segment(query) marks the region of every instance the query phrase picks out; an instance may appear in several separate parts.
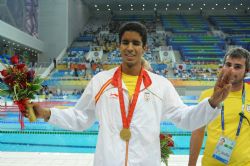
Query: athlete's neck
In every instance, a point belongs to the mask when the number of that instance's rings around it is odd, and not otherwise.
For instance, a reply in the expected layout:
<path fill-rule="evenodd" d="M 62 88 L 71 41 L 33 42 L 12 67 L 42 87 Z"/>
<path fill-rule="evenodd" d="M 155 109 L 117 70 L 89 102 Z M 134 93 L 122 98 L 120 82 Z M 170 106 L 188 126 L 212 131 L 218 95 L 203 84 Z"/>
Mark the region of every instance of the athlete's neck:
<path fill-rule="evenodd" d="M 242 82 L 234 84 L 232 84 L 231 92 L 232 91 L 233 92 L 242 90 L 243 86 L 243 80 Z"/>
<path fill-rule="evenodd" d="M 139 75 L 142 67 L 141 65 L 139 66 L 131 66 L 131 67 L 127 65 L 122 64 L 122 72 L 128 75 L 137 76 Z"/>

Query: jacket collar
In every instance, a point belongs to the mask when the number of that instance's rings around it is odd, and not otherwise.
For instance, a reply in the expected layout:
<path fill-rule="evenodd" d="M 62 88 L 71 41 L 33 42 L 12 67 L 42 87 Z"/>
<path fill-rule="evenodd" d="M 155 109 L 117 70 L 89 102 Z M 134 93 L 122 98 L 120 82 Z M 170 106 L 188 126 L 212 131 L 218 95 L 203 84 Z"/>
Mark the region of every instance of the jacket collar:
<path fill-rule="evenodd" d="M 149 87 L 152 83 L 152 81 L 147 71 L 146 71 L 143 67 L 141 71 L 142 73 L 144 88 L 145 88 Z M 118 79 L 121 78 L 121 71 L 122 73 L 121 69 L 121 65 L 120 67 L 118 67 L 114 74 L 112 78 L 112 82 L 111 83 L 114 87 L 118 87 Z"/>

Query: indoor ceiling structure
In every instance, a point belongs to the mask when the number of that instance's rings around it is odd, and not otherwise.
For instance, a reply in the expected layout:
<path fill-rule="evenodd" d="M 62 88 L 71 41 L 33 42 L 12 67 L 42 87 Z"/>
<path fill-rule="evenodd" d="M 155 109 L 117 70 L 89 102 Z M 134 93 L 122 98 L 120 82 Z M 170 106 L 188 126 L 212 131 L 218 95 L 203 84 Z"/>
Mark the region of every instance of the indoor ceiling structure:
<path fill-rule="evenodd" d="M 21 51 L 26 51 L 30 52 L 30 53 L 35 55 L 39 53 L 37 50 L 33 49 L 22 44 L 16 42 L 9 39 L 3 38 L 5 37 L 0 36 L 0 45 L 1 49 L 3 47 L 9 47 L 14 50 L 20 51 L 23 50 Z"/>
<path fill-rule="evenodd" d="M 167 11 L 178 11 L 207 10 L 249 10 L 250 12 L 250 0 L 195 0 L 82 0 L 83 2 L 90 10 L 91 11 L 95 10 L 96 11 L 157 11 Z"/>

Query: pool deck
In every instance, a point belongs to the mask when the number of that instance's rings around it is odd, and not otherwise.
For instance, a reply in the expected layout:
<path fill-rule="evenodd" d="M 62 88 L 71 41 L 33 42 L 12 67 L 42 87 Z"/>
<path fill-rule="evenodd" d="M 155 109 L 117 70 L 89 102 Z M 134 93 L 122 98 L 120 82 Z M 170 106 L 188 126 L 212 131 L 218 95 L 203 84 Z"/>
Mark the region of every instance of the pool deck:
<path fill-rule="evenodd" d="M 94 155 L 93 154 L 83 153 L 43 153 L 37 152 L 39 153 L 29 152 L 1 152 L 0 150 L 0 166 L 93 166 L 93 159 Z M 171 155 L 169 159 L 169 166 L 187 166 L 188 164 L 188 155 Z M 197 166 L 201 166 L 200 162 L 201 160 L 201 156 L 199 156 L 199 160 L 198 161 Z M 161 165 L 164 166 L 164 164 Z"/>

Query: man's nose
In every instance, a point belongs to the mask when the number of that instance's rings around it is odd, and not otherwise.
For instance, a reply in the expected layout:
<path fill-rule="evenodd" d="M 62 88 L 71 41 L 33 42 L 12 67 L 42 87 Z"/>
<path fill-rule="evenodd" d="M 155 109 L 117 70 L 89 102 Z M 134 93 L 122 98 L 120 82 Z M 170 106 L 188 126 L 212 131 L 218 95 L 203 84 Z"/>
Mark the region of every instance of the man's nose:
<path fill-rule="evenodd" d="M 229 69 L 233 72 L 236 70 L 234 66 L 230 66 Z"/>
<path fill-rule="evenodd" d="M 131 42 L 129 42 L 127 48 L 129 50 L 133 50 L 133 43 Z"/>

